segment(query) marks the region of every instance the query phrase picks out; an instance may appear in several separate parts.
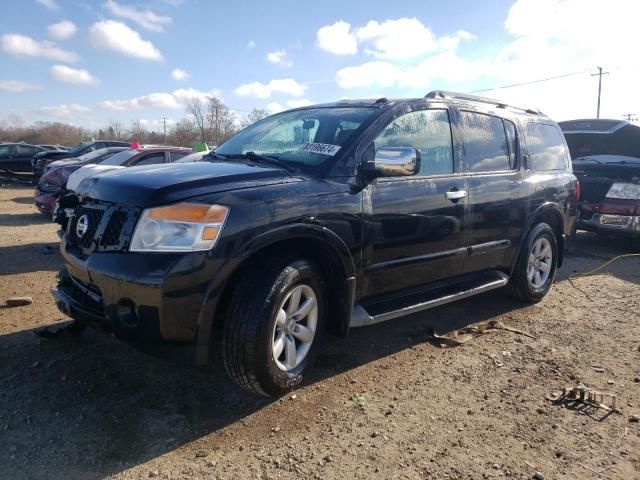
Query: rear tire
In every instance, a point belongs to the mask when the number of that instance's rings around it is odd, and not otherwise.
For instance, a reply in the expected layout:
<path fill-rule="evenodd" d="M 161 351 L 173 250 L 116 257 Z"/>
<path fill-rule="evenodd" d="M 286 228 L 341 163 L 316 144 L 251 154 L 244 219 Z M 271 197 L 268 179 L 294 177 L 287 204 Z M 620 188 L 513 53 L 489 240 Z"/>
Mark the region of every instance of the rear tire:
<path fill-rule="evenodd" d="M 226 370 L 233 381 L 246 390 L 263 396 L 277 396 L 300 384 L 315 359 L 324 328 L 326 312 L 324 294 L 325 288 L 323 279 L 314 265 L 305 259 L 288 256 L 280 256 L 252 265 L 235 287 L 225 315 L 222 339 L 222 354 Z"/>
<path fill-rule="evenodd" d="M 537 223 L 528 233 L 507 287 L 507 292 L 512 296 L 528 303 L 537 303 L 548 293 L 554 281 L 557 269 L 558 257 L 558 246 L 556 237 L 552 228 L 547 223 Z"/>

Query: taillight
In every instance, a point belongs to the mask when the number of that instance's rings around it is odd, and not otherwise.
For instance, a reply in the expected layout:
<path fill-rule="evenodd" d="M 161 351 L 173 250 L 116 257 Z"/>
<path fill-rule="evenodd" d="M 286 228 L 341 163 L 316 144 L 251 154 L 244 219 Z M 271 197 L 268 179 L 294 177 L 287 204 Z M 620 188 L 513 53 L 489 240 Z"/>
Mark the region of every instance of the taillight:
<path fill-rule="evenodd" d="M 580 201 L 581 197 L 581 186 L 579 180 L 576 180 L 576 200 L 579 201 Z"/>

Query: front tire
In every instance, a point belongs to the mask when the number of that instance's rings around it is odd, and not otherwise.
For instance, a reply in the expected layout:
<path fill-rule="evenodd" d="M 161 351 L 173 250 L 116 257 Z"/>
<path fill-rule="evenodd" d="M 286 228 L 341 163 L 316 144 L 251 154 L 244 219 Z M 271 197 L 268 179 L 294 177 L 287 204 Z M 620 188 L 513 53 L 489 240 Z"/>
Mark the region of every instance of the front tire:
<path fill-rule="evenodd" d="M 326 312 L 324 296 L 324 282 L 316 267 L 306 259 L 280 256 L 257 264 L 243 272 L 244 276 L 235 287 L 225 316 L 222 339 L 222 350 L 225 367 L 232 380 L 247 391 L 265 396 L 277 396 L 300 384 L 315 359 L 323 331 Z"/>
<path fill-rule="evenodd" d="M 556 237 L 552 228 L 547 223 L 538 223 L 528 233 L 507 287 L 508 294 L 529 303 L 538 303 L 549 291 L 556 276 L 558 257 L 558 246 Z"/>

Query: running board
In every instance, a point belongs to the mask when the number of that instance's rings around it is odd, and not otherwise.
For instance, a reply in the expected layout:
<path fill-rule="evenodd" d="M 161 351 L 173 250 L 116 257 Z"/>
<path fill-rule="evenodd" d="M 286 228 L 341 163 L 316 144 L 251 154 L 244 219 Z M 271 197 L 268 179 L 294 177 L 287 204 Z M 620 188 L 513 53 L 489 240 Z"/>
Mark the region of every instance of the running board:
<path fill-rule="evenodd" d="M 409 315 L 433 308 L 479 294 L 503 287 L 509 282 L 509 276 L 499 271 L 487 272 L 481 277 L 453 287 L 441 288 L 408 297 L 402 298 L 390 303 L 391 308 L 385 311 L 378 305 L 369 306 L 369 311 L 359 304 L 355 305 L 352 312 L 350 326 L 355 328 L 371 325 Z"/>

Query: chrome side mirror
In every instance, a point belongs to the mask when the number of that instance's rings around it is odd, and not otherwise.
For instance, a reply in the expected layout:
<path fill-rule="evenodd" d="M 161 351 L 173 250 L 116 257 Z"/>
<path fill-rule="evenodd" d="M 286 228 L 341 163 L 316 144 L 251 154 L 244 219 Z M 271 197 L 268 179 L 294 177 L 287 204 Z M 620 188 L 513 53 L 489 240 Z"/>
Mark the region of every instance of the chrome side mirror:
<path fill-rule="evenodd" d="M 409 147 L 386 147 L 376 150 L 373 167 L 373 174 L 376 176 L 386 177 L 401 176 L 410 176 L 415 175 L 419 172 L 421 159 L 420 153 L 417 149 Z"/>

